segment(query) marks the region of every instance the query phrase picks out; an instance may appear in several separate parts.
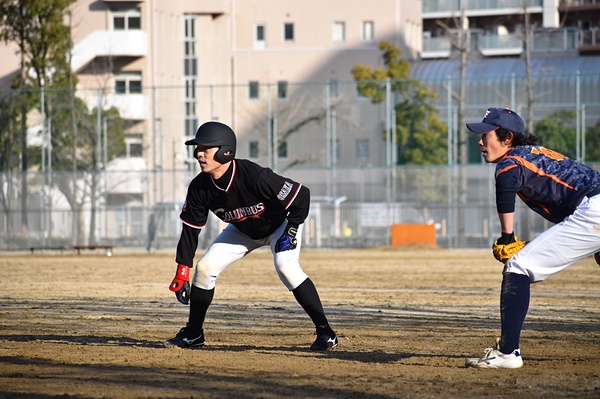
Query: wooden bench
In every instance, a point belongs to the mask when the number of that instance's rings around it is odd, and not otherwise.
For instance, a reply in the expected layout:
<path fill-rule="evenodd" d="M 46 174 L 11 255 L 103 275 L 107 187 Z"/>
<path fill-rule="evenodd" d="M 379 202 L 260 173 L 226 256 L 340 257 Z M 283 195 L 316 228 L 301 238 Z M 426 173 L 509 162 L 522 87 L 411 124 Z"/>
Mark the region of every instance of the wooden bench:
<path fill-rule="evenodd" d="M 61 251 L 61 253 L 64 251 L 69 249 L 69 247 L 65 246 L 32 246 L 28 249 L 30 249 L 32 255 L 35 251 L 42 251 L 40 252 L 47 251 Z"/>
<path fill-rule="evenodd" d="M 71 247 L 71 248 L 77 251 L 77 254 L 80 255 L 82 250 L 94 250 L 101 249 L 106 250 L 106 255 L 111 257 L 114 246 L 112 245 L 75 245 Z"/>

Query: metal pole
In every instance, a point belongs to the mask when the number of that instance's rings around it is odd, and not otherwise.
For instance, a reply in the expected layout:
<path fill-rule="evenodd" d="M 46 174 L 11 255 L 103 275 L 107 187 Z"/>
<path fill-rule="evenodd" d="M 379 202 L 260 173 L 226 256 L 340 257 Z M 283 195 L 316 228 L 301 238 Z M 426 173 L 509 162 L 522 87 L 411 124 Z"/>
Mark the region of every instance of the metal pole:
<path fill-rule="evenodd" d="M 176 146 L 177 142 L 176 140 L 173 140 L 172 145 L 173 154 L 172 175 L 172 194 L 173 198 L 172 201 L 175 202 L 177 198 L 176 191 L 176 162 L 178 158 L 176 150 Z"/>
<path fill-rule="evenodd" d="M 45 98 L 44 87 L 42 84 L 41 91 L 41 119 L 42 141 L 42 171 L 45 177 L 46 168 L 46 145 L 47 147 L 46 141 L 45 118 Z"/>
<path fill-rule="evenodd" d="M 514 110 L 516 109 L 516 77 L 515 73 L 511 73 L 511 98 L 510 107 L 513 111 Z"/>
<path fill-rule="evenodd" d="M 52 181 L 53 183 L 52 176 L 52 120 L 50 117 L 48 120 L 47 132 L 48 130 L 48 161 L 47 159 L 48 166 L 48 170 L 47 168 L 49 179 L 48 183 L 49 189 L 49 212 L 50 216 L 49 221 L 49 230 L 48 234 L 50 241 L 52 238 L 52 226 L 53 228 L 52 221 Z"/>
<path fill-rule="evenodd" d="M 387 185 L 387 196 L 388 204 L 391 200 L 391 188 L 392 190 L 391 182 L 392 178 L 391 173 L 391 112 L 391 82 L 390 78 L 386 78 L 386 110 L 385 108 L 386 120 L 385 124 L 386 126 L 386 164 L 388 180 Z"/>
<path fill-rule="evenodd" d="M 277 118 L 275 115 L 272 120 L 273 120 L 273 127 L 272 131 L 273 143 L 273 165 L 272 169 L 275 171 L 277 170 L 278 162 L 278 143 L 277 130 L 278 132 L 277 125 Z"/>
<path fill-rule="evenodd" d="M 386 103 L 385 116 L 386 122 L 385 120 L 386 132 L 386 166 L 389 167 L 391 166 L 391 105 L 391 83 L 390 78 L 386 78 Z"/>
<path fill-rule="evenodd" d="M 43 216 L 42 215 L 44 223 L 43 226 L 44 232 L 43 237 L 43 245 L 46 245 L 46 239 L 48 235 L 49 220 L 51 215 L 47 212 L 46 201 L 46 184 L 47 180 L 46 169 L 46 146 L 45 115 L 45 108 L 44 87 L 42 83 L 41 90 L 41 128 L 42 142 L 41 153 L 42 161 L 42 173 L 43 179 L 42 184 Z"/>
<path fill-rule="evenodd" d="M 582 161 L 580 161 L 585 163 L 586 155 L 586 145 L 585 141 L 586 127 L 585 121 L 586 117 L 586 108 L 585 104 L 582 104 L 581 109 L 581 135 L 582 157 Z"/>
<path fill-rule="evenodd" d="M 332 120 L 331 97 L 331 81 L 327 79 L 325 88 L 326 114 L 326 133 L 325 137 L 326 145 L 326 167 L 328 171 L 327 178 L 326 195 L 331 197 L 332 193 L 332 151 L 331 147 L 332 133 Z"/>
<path fill-rule="evenodd" d="M 272 127 L 272 104 L 270 82 L 267 85 L 267 159 L 267 165 L 271 168 L 273 168 L 272 157 L 272 134 L 273 136 Z"/>
<path fill-rule="evenodd" d="M 331 168 L 331 81 L 327 79 L 326 88 L 326 164 L 327 168 Z"/>
<path fill-rule="evenodd" d="M 163 123 L 162 118 L 158 118 L 158 122 L 160 123 L 159 134 L 159 151 L 160 173 L 160 190 L 159 194 L 160 198 L 160 202 L 163 202 L 164 190 L 164 177 L 163 154 L 164 150 L 163 148 L 164 144 L 163 129 Z"/>
<path fill-rule="evenodd" d="M 108 154 L 107 145 L 108 141 L 107 137 L 108 133 L 108 117 L 104 117 L 103 122 L 103 147 L 104 151 L 103 154 L 104 186 L 104 224 L 103 228 L 104 232 L 104 237 L 106 240 L 107 232 L 108 220 L 107 209 L 108 203 L 107 199 L 108 189 L 108 173 L 107 169 L 108 159 Z"/>
<path fill-rule="evenodd" d="M 332 139 L 331 137 L 332 144 L 331 142 L 332 160 L 332 171 L 333 175 L 332 184 L 332 196 L 336 197 L 337 193 L 336 185 L 337 179 L 337 131 L 336 127 L 337 123 L 336 118 L 336 112 L 334 109 L 331 113 L 332 120 L 331 123 L 331 133 Z"/>
<path fill-rule="evenodd" d="M 580 93 L 580 71 L 578 70 L 576 74 L 576 159 L 581 162 L 581 130 L 580 115 L 581 110 Z"/>
<path fill-rule="evenodd" d="M 450 74 L 447 77 L 447 149 L 448 165 L 453 165 L 453 137 L 452 106 L 452 78 Z"/>
<path fill-rule="evenodd" d="M 98 95 L 97 100 L 97 139 L 96 148 L 97 152 L 96 165 L 97 170 L 100 170 L 101 166 L 101 131 L 102 127 L 101 106 L 101 91 L 99 87 L 97 90 Z"/>
<path fill-rule="evenodd" d="M 396 121 L 396 112 L 395 107 L 392 110 L 392 170 L 392 194 L 391 198 L 392 202 L 395 202 L 395 195 L 397 190 L 396 186 L 397 178 L 397 144 L 396 135 L 397 129 L 396 131 L 397 126 Z"/>
<path fill-rule="evenodd" d="M 153 143 L 152 147 L 153 157 L 153 203 L 155 204 L 157 201 L 157 129 L 156 125 L 157 111 L 156 87 L 154 86 L 152 89 L 152 111 L 153 115 L 152 122 Z"/>
<path fill-rule="evenodd" d="M 108 117 L 104 117 L 103 124 L 103 158 L 104 170 L 108 169 L 107 168 L 108 159 L 107 142 L 108 142 L 107 135 L 108 134 L 107 125 Z"/>
<path fill-rule="evenodd" d="M 51 190 L 52 182 L 52 127 L 52 118 L 48 119 L 48 129 L 47 127 L 48 133 L 48 162 L 47 160 L 48 165 L 49 183 L 50 188 Z"/>

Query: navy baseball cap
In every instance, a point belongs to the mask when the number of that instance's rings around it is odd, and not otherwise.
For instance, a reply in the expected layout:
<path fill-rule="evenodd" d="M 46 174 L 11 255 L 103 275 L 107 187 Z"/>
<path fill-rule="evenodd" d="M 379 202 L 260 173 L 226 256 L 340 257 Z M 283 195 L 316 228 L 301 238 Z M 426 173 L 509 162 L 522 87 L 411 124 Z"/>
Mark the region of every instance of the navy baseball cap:
<path fill-rule="evenodd" d="M 469 131 L 479 134 L 482 134 L 500 128 L 513 132 L 515 134 L 524 134 L 525 126 L 523 119 L 515 112 L 507 108 L 488 108 L 481 123 L 467 123 L 466 125 Z"/>

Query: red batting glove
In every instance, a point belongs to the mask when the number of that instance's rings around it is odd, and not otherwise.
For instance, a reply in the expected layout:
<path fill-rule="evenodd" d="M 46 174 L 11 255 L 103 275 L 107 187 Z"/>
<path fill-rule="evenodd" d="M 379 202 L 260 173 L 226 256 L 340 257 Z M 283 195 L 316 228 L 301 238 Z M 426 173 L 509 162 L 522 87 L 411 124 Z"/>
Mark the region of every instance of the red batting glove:
<path fill-rule="evenodd" d="M 175 292 L 177 300 L 183 304 L 188 304 L 190 295 L 190 267 L 182 264 L 178 264 L 176 274 L 169 288 L 172 292 Z"/>

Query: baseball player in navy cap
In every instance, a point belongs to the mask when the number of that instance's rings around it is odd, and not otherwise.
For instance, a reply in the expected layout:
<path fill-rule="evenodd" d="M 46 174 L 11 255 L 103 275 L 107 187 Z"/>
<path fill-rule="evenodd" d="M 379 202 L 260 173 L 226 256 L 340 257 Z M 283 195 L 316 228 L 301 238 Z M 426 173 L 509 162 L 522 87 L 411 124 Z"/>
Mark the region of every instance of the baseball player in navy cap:
<path fill-rule="evenodd" d="M 315 286 L 302 269 L 299 262 L 303 224 L 309 212 L 310 193 L 307 187 L 248 160 L 235 159 L 237 139 L 231 127 L 219 122 L 209 121 L 199 127 L 194 138 L 184 144 L 196 146 L 194 153 L 202 171 L 189 184 L 186 200 L 180 215 L 183 226 L 176 253 L 177 272 L 169 288 L 180 302 L 190 306 L 188 322 L 174 337 L 164 342 L 165 346 L 174 346 L 184 348 L 199 347 L 205 344 L 203 325 L 207 311 L 213 299 L 217 277 L 230 265 L 259 247 L 268 246 L 273 254 L 275 269 L 280 279 L 311 318 L 316 328 L 316 339 L 309 349 L 316 350 L 328 350 L 338 345 L 338 339 L 328 322 Z M 200 231 L 206 224 L 209 211 L 228 224 L 197 263 L 191 285 L 190 276 Z"/>
<path fill-rule="evenodd" d="M 530 133 L 526 134 L 523 119 L 515 112 L 506 108 L 489 108 L 481 123 L 466 123 L 469 130 L 480 135 L 479 146 L 485 162 L 495 163 L 496 205 L 502 231 L 493 248 L 494 257 L 504 263 L 500 302 L 501 316 L 501 336 L 494 347 L 486 349 L 483 357 L 467 359 L 466 366 L 482 368 L 517 368 L 523 365 L 519 344 L 521 332 L 530 302 L 530 285 L 544 280 L 566 268 L 577 261 L 595 254 L 600 248 L 600 195 L 600 173 L 585 165 L 544 147 L 536 145 L 537 137 Z M 514 231 L 514 218 L 516 195 L 520 197 L 529 208 L 556 224 L 527 243 L 518 240 Z"/>

